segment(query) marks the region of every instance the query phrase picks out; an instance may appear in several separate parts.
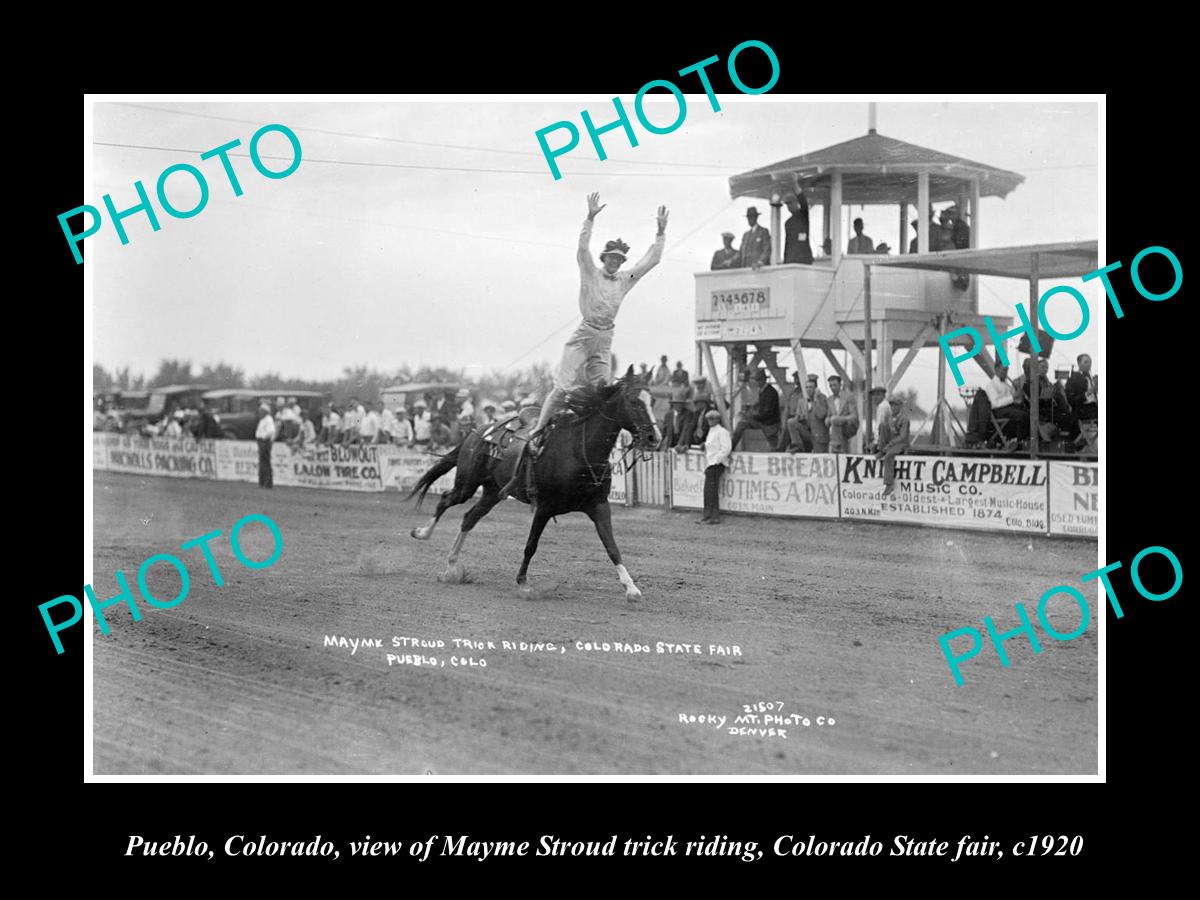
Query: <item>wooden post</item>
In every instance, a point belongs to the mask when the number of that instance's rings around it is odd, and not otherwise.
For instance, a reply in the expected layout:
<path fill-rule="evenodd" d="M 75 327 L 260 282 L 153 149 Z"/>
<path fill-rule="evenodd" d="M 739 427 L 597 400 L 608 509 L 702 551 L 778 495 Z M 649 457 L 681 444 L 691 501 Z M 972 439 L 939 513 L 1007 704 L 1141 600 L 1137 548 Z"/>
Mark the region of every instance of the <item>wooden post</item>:
<path fill-rule="evenodd" d="M 909 242 L 907 235 L 907 230 L 908 226 L 907 217 L 907 209 L 908 205 L 906 201 L 901 201 L 899 209 L 900 225 L 899 238 L 900 242 L 898 250 L 899 254 L 906 254 Z"/>
<path fill-rule="evenodd" d="M 830 232 L 832 261 L 835 268 L 841 263 L 843 253 L 842 216 L 842 204 L 843 184 L 842 173 L 838 171 L 832 174 L 831 191 Z"/>
<path fill-rule="evenodd" d="M 980 205 L 981 193 L 979 180 L 977 178 L 972 181 L 971 198 L 971 218 L 969 222 L 970 228 L 970 246 L 972 249 L 980 247 Z"/>
<path fill-rule="evenodd" d="M 944 434 L 943 423 L 943 402 L 945 391 L 945 376 L 946 362 L 944 353 L 937 353 L 938 363 L 937 396 L 936 400 L 933 438 L 935 446 L 941 447 Z M 938 313 L 937 328 L 939 340 L 945 332 L 945 321 L 946 317 L 944 313 Z"/>
<path fill-rule="evenodd" d="M 710 343 L 701 341 L 700 346 L 707 365 L 707 376 L 711 383 L 711 389 L 718 408 L 725 419 L 726 405 L 717 369 L 714 363 Z"/>
<path fill-rule="evenodd" d="M 1039 443 L 1039 390 L 1040 386 L 1039 361 L 1039 354 L 1033 351 L 1033 340 L 1029 343 L 1031 352 L 1029 379 L 1031 380 L 1030 389 L 1030 450 L 1032 460 L 1037 458 Z M 1031 254 L 1030 277 L 1030 322 L 1036 333 L 1038 314 L 1039 254 L 1035 252 Z"/>
<path fill-rule="evenodd" d="M 771 265 L 779 265 L 782 261 L 783 239 L 781 211 L 782 207 L 780 203 L 775 203 L 773 197 L 770 206 L 772 247 L 771 254 Z"/>
<path fill-rule="evenodd" d="M 868 261 L 864 266 L 864 334 L 865 378 L 864 395 L 869 408 L 872 381 L 872 349 L 873 345 L 872 334 L 871 301 L 871 278 L 872 266 Z M 869 410 L 860 407 L 860 412 L 866 413 L 866 426 L 864 447 L 872 442 L 873 421 L 874 417 Z"/>
<path fill-rule="evenodd" d="M 928 172 L 922 171 L 918 175 L 917 219 L 918 252 L 923 254 L 930 252 L 928 214 L 929 216 L 929 177 Z"/>
<path fill-rule="evenodd" d="M 823 253 L 824 241 L 829 240 L 831 235 L 831 202 L 827 201 L 823 206 L 822 211 L 822 251 Z"/>

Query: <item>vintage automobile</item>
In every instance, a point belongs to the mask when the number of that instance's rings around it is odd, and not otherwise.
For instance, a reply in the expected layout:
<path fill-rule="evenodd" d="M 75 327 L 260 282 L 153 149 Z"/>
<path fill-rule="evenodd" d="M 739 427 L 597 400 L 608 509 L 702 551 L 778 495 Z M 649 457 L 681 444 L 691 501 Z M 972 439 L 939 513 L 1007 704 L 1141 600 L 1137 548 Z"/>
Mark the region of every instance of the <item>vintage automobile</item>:
<path fill-rule="evenodd" d="M 388 409 L 395 411 L 403 407 L 411 409 L 417 400 L 421 399 L 427 394 L 439 397 L 448 392 L 453 394 L 467 385 L 455 382 L 432 382 L 430 383 L 410 383 L 386 387 L 380 391 L 380 399 Z"/>
<path fill-rule="evenodd" d="M 325 404 L 329 399 L 329 394 L 321 392 L 284 389 L 273 390 L 232 388 L 208 391 L 202 396 L 204 407 L 212 414 L 220 430 L 222 439 L 252 440 L 257 427 L 259 405 L 265 401 L 274 410 L 276 399 L 280 397 L 296 399 L 319 433 L 321 428 Z"/>
<path fill-rule="evenodd" d="M 144 426 L 156 424 L 161 420 L 174 414 L 176 410 L 194 411 L 200 409 L 202 405 L 201 397 L 208 387 L 202 384 L 160 386 L 150 389 L 145 405 L 139 406 L 127 405 L 122 412 L 122 423 L 124 431 L 140 431 Z M 123 394 L 122 400 L 128 402 L 131 397 L 139 392 L 130 391 Z"/>

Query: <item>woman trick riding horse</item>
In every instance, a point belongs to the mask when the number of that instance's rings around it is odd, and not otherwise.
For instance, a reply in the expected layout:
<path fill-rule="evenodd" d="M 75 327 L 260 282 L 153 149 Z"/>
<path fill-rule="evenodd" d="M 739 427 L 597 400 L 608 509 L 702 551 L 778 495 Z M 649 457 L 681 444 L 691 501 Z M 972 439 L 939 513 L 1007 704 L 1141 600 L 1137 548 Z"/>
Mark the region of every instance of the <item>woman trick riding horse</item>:
<path fill-rule="evenodd" d="M 624 565 L 613 535 L 608 497 L 611 487 L 612 468 L 608 461 L 622 429 L 636 436 L 629 453 L 656 447 L 661 437 L 650 409 L 650 394 L 636 378 L 631 365 L 625 376 L 610 385 L 591 384 L 564 395 L 564 404 L 572 413 L 546 435 L 544 449 L 534 471 L 536 500 L 518 486 L 516 499 L 533 505 L 534 516 L 517 580 L 520 590 L 528 596 L 527 571 L 544 528 L 552 517 L 575 511 L 585 512 L 592 520 L 630 601 L 641 595 Z M 427 540 L 446 509 L 471 499 L 482 486 L 482 496 L 464 516 L 459 534 L 447 558 L 447 570 L 438 579 L 456 584 L 467 579 L 459 557 L 468 532 L 501 500 L 500 488 L 516 465 L 518 450 L 514 445 L 497 455 L 489 446 L 485 427 L 477 428 L 424 474 L 409 496 L 422 497 L 439 478 L 457 467 L 453 489 L 443 494 L 431 522 L 411 531 L 412 538 Z"/>
<path fill-rule="evenodd" d="M 640 261 L 624 272 L 617 271 L 626 260 L 629 247 L 619 238 L 608 242 L 600 255 L 601 267 L 597 267 L 591 258 L 590 245 L 593 221 L 607 204 L 600 204 L 598 192 L 587 196 L 588 213 L 581 230 L 577 255 L 581 279 L 579 302 L 582 321 L 566 344 L 561 362 L 555 376 L 555 387 L 543 405 L 537 425 L 529 435 L 528 451 L 536 458 L 540 453 L 541 434 L 569 391 L 607 382 L 611 374 L 611 351 L 616 315 L 625 296 L 662 258 L 668 214 L 665 205 L 658 208 L 656 240 Z M 515 488 L 520 479 L 526 455 L 524 451 L 512 479 L 500 492 L 504 497 Z"/>

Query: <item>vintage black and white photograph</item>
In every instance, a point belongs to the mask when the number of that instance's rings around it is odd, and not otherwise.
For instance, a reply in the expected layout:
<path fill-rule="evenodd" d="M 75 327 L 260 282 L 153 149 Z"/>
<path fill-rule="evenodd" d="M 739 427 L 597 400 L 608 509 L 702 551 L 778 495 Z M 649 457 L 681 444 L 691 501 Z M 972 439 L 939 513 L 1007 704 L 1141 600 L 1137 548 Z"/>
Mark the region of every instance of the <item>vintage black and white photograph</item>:
<path fill-rule="evenodd" d="M 1103 266 L 1103 97 L 837 97 L 705 92 L 681 80 L 680 90 L 621 96 L 431 96 L 286 99 L 90 97 L 86 205 L 62 220 L 65 245 L 85 269 L 92 400 L 90 587 L 83 604 L 90 709 L 84 747 L 91 776 L 526 778 L 543 776 L 1090 777 L 1099 775 L 1101 464 L 1104 283 L 1091 275 Z M 45 613 L 49 634 L 71 614 L 66 603 Z"/>

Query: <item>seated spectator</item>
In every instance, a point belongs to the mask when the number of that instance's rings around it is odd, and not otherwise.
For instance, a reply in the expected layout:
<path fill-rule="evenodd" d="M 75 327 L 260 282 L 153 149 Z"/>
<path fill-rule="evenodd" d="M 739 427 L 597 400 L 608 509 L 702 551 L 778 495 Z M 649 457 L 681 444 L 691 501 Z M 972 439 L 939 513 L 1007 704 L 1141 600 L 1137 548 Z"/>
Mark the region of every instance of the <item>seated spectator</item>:
<path fill-rule="evenodd" d="M 808 422 L 809 406 L 804 387 L 801 383 L 799 370 L 793 373 L 793 384 L 786 401 L 784 411 L 784 425 L 781 429 L 777 452 L 811 452 L 813 448 L 813 438 Z"/>
<path fill-rule="evenodd" d="M 710 270 L 718 270 L 733 269 L 738 267 L 739 255 L 738 250 L 732 247 L 732 243 L 735 238 L 734 233 L 724 231 L 721 235 L 724 247 L 713 254 Z"/>
<path fill-rule="evenodd" d="M 876 458 L 884 461 L 884 478 L 885 488 L 881 496 L 886 497 L 894 493 L 895 469 L 895 458 L 907 450 L 910 443 L 910 421 L 902 398 L 892 393 L 887 399 L 891 414 L 881 419 L 878 443 L 879 450 Z"/>
<path fill-rule="evenodd" d="M 869 254 L 874 252 L 874 245 L 871 239 L 863 233 L 864 223 L 862 218 L 856 218 L 853 222 L 853 226 L 855 234 L 849 241 L 847 252 L 849 254 Z"/>
<path fill-rule="evenodd" d="M 874 252 L 878 255 L 890 255 L 890 246 L 885 242 L 881 242 L 875 246 Z"/>
<path fill-rule="evenodd" d="M 732 436 L 733 450 L 737 448 L 741 439 L 747 430 L 760 430 L 770 445 L 775 446 L 778 440 L 780 420 L 780 410 L 778 392 L 768 382 L 767 370 L 760 368 L 755 371 L 753 378 L 757 382 L 756 401 L 752 407 L 744 407 L 742 416 Z"/>
<path fill-rule="evenodd" d="M 163 436 L 176 440 L 183 438 L 183 425 L 184 414 L 182 410 L 176 410 L 171 417 L 163 417 L 166 424 L 163 430 Z"/>
<path fill-rule="evenodd" d="M 1075 420 L 1074 435 L 1078 436 L 1081 422 L 1096 421 L 1098 417 L 1098 378 L 1091 374 L 1092 358 L 1087 354 L 1081 354 L 1077 359 L 1080 371 L 1071 373 L 1065 387 L 1065 394 Z"/>
<path fill-rule="evenodd" d="M 677 361 L 675 369 L 671 374 L 669 381 L 670 386 L 679 385 L 690 386 L 689 373 L 684 369 L 682 361 Z"/>
<path fill-rule="evenodd" d="M 693 417 L 692 404 L 695 392 L 693 386 L 688 382 L 678 383 L 673 381 L 670 394 L 669 409 L 663 424 L 663 436 L 660 449 L 669 449 L 689 446 L 695 425 Z"/>
<path fill-rule="evenodd" d="M 705 376 L 699 376 L 693 379 L 693 395 L 692 408 L 694 424 L 692 433 L 688 439 L 688 446 L 705 443 L 709 426 L 709 421 L 705 414 L 711 409 L 717 409 L 711 388 Z"/>
<path fill-rule="evenodd" d="M 859 422 L 857 405 L 852 395 L 842 391 L 842 378 L 836 374 L 827 377 L 831 393 L 827 401 L 829 411 L 825 422 L 829 427 L 829 451 L 837 453 L 846 453 L 851 451 L 850 440 L 858 432 Z"/>
<path fill-rule="evenodd" d="M 830 431 L 827 421 L 829 414 L 828 398 L 819 389 L 819 377 L 814 373 L 810 373 L 807 377 L 805 388 L 805 394 L 809 410 L 808 418 L 809 430 L 812 436 L 813 452 L 818 453 L 828 453 L 830 446 Z"/>
<path fill-rule="evenodd" d="M 483 407 L 483 416 L 480 424 L 485 428 L 497 423 L 496 408 L 494 403 L 487 401 Z"/>

